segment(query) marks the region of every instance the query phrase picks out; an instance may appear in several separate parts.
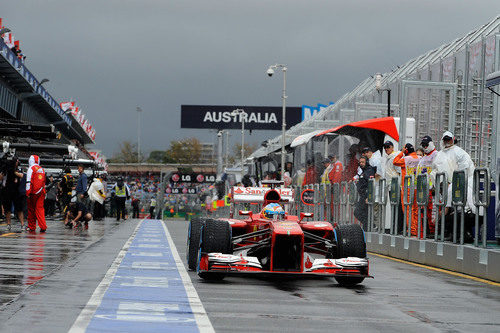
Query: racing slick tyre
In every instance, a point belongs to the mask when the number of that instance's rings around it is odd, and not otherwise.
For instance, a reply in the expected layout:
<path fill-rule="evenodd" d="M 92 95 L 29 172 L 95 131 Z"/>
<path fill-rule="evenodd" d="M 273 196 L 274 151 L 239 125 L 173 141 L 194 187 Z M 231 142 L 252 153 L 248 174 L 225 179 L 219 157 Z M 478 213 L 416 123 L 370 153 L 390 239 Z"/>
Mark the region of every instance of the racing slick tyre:
<path fill-rule="evenodd" d="M 205 219 L 196 217 L 191 219 L 188 230 L 187 245 L 186 257 L 188 264 L 188 268 L 191 270 L 195 270 L 197 265 L 198 256 L 198 252 L 200 244 L 200 240 L 201 230 L 202 226 L 205 225 Z"/>
<path fill-rule="evenodd" d="M 335 230 L 337 237 L 337 249 L 336 258 L 342 258 L 351 257 L 366 258 L 366 244 L 363 231 L 360 225 L 356 224 L 350 225 L 339 225 Z M 335 277 L 336 281 L 341 285 L 346 286 L 352 286 L 361 283 L 364 279 L 364 277 L 350 277 L 347 276 L 343 277 Z"/>
<path fill-rule="evenodd" d="M 208 219 L 203 227 L 202 236 L 202 241 L 200 251 L 207 253 L 214 253 L 214 252 L 226 254 L 232 254 L 232 229 L 227 221 Z M 198 275 L 202 278 L 208 280 L 222 280 L 226 274 L 222 273 L 215 273 L 199 272 Z"/>

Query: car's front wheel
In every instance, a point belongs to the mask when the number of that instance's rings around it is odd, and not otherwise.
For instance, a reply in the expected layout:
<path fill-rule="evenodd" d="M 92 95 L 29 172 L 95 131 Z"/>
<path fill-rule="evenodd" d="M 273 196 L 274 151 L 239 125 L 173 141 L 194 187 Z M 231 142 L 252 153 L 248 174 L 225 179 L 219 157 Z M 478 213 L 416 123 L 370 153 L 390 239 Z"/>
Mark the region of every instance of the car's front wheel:
<path fill-rule="evenodd" d="M 232 229 L 227 221 L 217 220 L 207 220 L 202 231 L 202 241 L 200 251 L 206 253 L 215 253 L 232 254 Z M 202 278 L 208 280 L 221 280 L 225 277 L 225 273 L 198 272 L 198 275 Z"/>
<path fill-rule="evenodd" d="M 344 258 L 351 257 L 366 258 L 366 244 L 363 230 L 359 224 L 352 224 L 350 225 L 340 225 L 335 228 L 336 238 L 336 253 L 334 254 L 334 258 Z M 336 281 L 341 285 L 346 286 L 352 286 L 361 283 L 364 279 L 364 277 L 355 277 L 344 276 L 340 277 L 335 277 Z"/>
<path fill-rule="evenodd" d="M 196 217 L 191 219 L 189 223 L 186 254 L 188 266 L 189 270 L 195 270 L 197 265 L 198 256 L 198 252 L 200 244 L 201 229 L 205 224 L 205 219 Z"/>

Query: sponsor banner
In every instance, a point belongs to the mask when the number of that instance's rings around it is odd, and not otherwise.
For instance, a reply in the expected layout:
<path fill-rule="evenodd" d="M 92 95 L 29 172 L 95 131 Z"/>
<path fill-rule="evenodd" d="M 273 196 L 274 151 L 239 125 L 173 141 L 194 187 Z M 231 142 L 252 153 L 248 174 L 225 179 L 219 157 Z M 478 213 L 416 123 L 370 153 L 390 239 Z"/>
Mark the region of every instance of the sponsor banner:
<path fill-rule="evenodd" d="M 196 188 L 175 188 L 167 187 L 165 191 L 168 194 L 196 194 L 198 193 L 198 189 Z"/>
<path fill-rule="evenodd" d="M 331 105 L 335 104 L 332 102 L 331 101 L 329 105 L 319 104 L 319 102 L 317 106 L 317 107 L 305 105 L 302 106 L 302 118 L 301 120 L 303 121 L 311 118 L 316 114 L 327 108 L 330 104 Z"/>
<path fill-rule="evenodd" d="M 245 121 L 245 129 L 252 130 L 281 130 L 282 124 L 282 107 L 254 106 L 219 106 L 197 105 L 181 105 L 181 128 L 195 128 L 218 129 L 241 129 L 241 122 Z M 286 107 L 286 123 L 287 129 L 295 125 L 301 121 L 301 108 L 297 107 Z M 246 113 L 237 115 L 232 115 L 232 111 L 236 109 L 243 109 Z"/>
<path fill-rule="evenodd" d="M 216 179 L 216 174 L 214 173 L 175 173 L 171 176 L 170 180 L 171 182 L 176 183 L 180 182 L 181 183 L 215 183 Z"/>
<path fill-rule="evenodd" d="M 271 188 L 265 187 L 248 187 L 234 186 L 232 190 L 235 202 L 263 202 L 265 193 L 271 190 Z M 282 200 L 284 201 L 293 202 L 293 189 L 289 188 L 274 188 L 279 193 Z"/>

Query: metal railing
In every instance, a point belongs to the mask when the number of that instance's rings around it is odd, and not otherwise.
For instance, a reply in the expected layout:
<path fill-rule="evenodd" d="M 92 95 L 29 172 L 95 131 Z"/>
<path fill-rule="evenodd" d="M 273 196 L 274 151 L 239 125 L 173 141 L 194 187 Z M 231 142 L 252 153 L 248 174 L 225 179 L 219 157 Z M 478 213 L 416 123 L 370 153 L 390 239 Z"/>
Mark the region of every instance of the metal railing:
<path fill-rule="evenodd" d="M 472 224 L 465 224 L 466 212 L 469 219 L 472 219 L 468 210 L 470 206 L 475 214 L 474 233 L 474 246 L 486 247 L 487 241 L 487 211 L 491 198 L 491 184 L 490 173 L 487 168 L 477 168 L 473 173 L 472 202 L 467 202 L 468 188 L 468 178 L 465 171 L 454 171 L 451 183 L 445 173 L 437 173 L 432 181 L 427 174 L 415 176 L 406 174 L 401 185 L 399 177 L 391 178 L 389 184 L 387 179 L 370 179 L 367 186 L 366 201 L 361 203 L 358 191 L 357 182 L 352 181 L 330 184 L 315 184 L 294 187 L 296 194 L 295 202 L 291 211 L 298 215 L 303 211 L 313 210 L 317 219 L 339 224 L 352 223 L 364 224 L 367 232 L 387 233 L 391 235 L 401 235 L 405 237 L 415 237 L 419 239 L 432 239 L 437 242 L 452 241 L 453 243 L 464 244 L 466 230 L 472 230 Z M 300 199 L 300 193 L 305 189 L 314 189 L 314 206 L 304 206 Z M 367 221 L 358 221 L 354 216 L 355 209 L 366 209 L 367 215 Z M 386 224 L 386 212 L 389 208 L 391 213 L 387 215 L 390 223 Z M 401 207 L 403 212 L 401 229 L 401 218 L 400 213 Z M 376 210 L 380 218 L 375 221 Z M 473 242 L 468 235 L 467 242 Z M 446 224 L 447 216 L 450 222 Z M 480 226 L 481 216 L 483 222 Z"/>

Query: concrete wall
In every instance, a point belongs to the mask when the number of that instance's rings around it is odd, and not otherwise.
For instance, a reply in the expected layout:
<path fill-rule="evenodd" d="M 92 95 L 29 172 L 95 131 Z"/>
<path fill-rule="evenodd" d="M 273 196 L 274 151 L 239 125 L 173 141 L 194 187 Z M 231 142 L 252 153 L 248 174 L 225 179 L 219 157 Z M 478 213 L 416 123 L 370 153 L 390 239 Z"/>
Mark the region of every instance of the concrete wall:
<path fill-rule="evenodd" d="M 495 281 L 500 283 L 500 251 L 496 250 L 479 248 L 471 245 L 460 245 L 444 242 L 436 242 L 433 240 L 423 240 L 407 238 L 400 236 L 396 236 L 367 232 L 366 237 L 368 251 L 393 257 L 413 262 L 445 269 Z"/>

